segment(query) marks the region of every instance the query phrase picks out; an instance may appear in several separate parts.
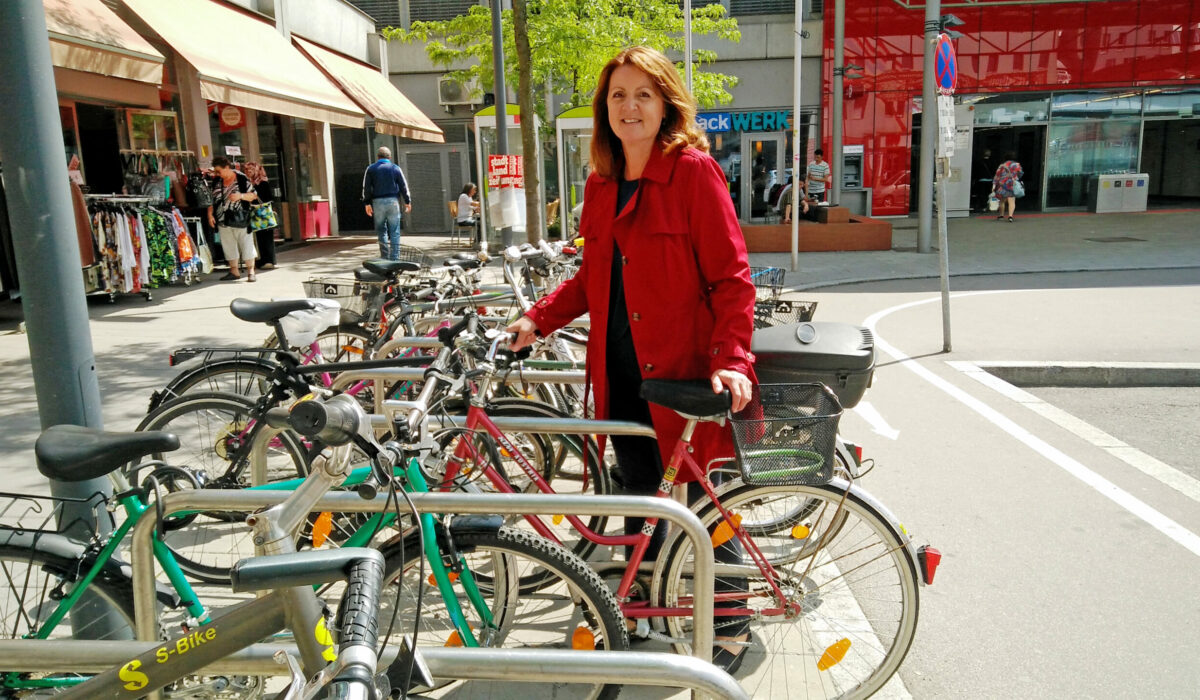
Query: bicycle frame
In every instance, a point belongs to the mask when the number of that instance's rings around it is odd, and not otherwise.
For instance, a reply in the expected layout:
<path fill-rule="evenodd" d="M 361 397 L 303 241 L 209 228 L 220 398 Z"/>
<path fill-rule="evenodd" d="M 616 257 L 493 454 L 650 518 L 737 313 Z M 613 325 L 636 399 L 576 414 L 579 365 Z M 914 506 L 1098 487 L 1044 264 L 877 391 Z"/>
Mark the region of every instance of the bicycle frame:
<path fill-rule="evenodd" d="M 787 597 L 780 588 L 777 573 L 748 534 L 723 506 L 701 468 L 689 454 L 690 439 L 698 420 L 690 419 L 677 442 L 655 496 L 668 499 L 681 470 L 701 484 L 707 494 L 769 585 L 776 601 L 785 601 Z M 616 596 L 627 618 L 691 616 L 691 607 L 658 608 L 649 606 L 649 602 L 630 602 L 630 592 L 658 522 L 658 518 L 647 518 L 640 534 L 626 535 L 606 535 L 593 531 L 576 515 L 563 516 L 588 541 L 604 546 L 633 546 L 633 551 L 621 580 Z M 544 493 L 554 493 L 552 487 L 488 416 L 483 408 L 473 401 L 468 410 L 466 425 L 468 433 L 483 430 L 509 453 L 528 478 Z M 459 440 L 452 460 L 448 462 L 443 487 L 448 489 L 458 474 L 465 458 L 482 465 L 483 473 L 496 489 L 504 493 L 516 493 L 508 481 L 475 446 L 473 440 Z M 541 535 L 555 542 L 561 543 L 540 516 L 524 515 L 528 523 Z M 798 603 L 753 612 L 765 616 L 792 614 L 799 611 Z M 714 614 L 725 616 L 744 616 L 752 612 L 747 608 L 718 608 Z M 717 593 L 714 599 L 727 601 L 749 597 L 749 592 Z"/>

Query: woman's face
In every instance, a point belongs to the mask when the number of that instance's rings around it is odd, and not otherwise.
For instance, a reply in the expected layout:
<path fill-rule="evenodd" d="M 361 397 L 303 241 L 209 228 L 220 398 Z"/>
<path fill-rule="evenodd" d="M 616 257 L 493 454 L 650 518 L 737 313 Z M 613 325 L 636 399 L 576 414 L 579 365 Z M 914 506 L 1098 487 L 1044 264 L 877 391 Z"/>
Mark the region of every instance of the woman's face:
<path fill-rule="evenodd" d="M 655 142 L 665 114 L 665 101 L 649 75 L 633 65 L 625 64 L 615 69 L 611 75 L 608 88 L 607 103 L 609 126 L 624 146 Z"/>

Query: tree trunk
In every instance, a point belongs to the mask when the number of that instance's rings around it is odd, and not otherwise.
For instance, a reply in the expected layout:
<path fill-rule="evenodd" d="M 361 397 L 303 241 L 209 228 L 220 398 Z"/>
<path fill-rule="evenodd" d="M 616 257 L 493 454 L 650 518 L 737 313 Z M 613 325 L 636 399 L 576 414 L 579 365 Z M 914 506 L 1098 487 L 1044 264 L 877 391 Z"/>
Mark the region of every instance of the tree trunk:
<path fill-rule="evenodd" d="M 540 195 L 540 184 L 538 174 L 536 112 L 534 99 L 531 63 L 531 53 L 527 25 L 527 5 L 525 0 L 513 0 L 513 19 L 515 43 L 518 60 L 518 101 L 522 117 L 521 130 L 524 159 L 524 176 L 526 197 L 527 239 L 531 244 L 546 236 L 544 228 Z"/>

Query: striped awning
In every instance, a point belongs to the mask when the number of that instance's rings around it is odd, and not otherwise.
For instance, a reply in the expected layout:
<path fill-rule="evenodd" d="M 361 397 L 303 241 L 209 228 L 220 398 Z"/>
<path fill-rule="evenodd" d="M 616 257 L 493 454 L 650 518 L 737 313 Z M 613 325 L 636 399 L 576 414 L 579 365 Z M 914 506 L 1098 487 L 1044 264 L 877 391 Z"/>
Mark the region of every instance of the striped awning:
<path fill-rule="evenodd" d="M 56 67 L 158 85 L 163 83 L 164 56 L 99 0 L 43 0 L 46 21 L 50 43 L 51 61 Z"/>

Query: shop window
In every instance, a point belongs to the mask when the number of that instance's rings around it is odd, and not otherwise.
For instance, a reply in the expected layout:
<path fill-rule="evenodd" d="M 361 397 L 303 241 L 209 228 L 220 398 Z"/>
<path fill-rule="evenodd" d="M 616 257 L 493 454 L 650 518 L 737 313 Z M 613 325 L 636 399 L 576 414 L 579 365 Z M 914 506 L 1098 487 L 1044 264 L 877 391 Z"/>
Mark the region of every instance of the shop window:
<path fill-rule="evenodd" d="M 168 111 L 128 109 L 126 115 L 130 148 L 137 150 L 177 151 L 181 149 L 176 113 Z"/>
<path fill-rule="evenodd" d="M 1049 100 L 1047 96 L 1025 94 L 1023 95 L 998 95 L 964 99 L 964 103 L 974 105 L 974 122 L 977 126 L 990 125 L 1013 125 L 1046 121 L 1049 110 Z"/>
<path fill-rule="evenodd" d="M 1147 90 L 1144 97 L 1144 113 L 1147 118 L 1153 117 L 1170 118 L 1186 118 L 1200 116 L 1200 90 L 1174 90 L 1158 88 Z"/>
<path fill-rule="evenodd" d="M 1052 98 L 1051 113 L 1053 120 L 1086 119 L 1110 119 L 1116 117 L 1141 117 L 1141 95 L 1140 91 L 1118 93 L 1100 92 L 1056 93 Z"/>
<path fill-rule="evenodd" d="M 1137 119 L 1108 119 L 1100 120 L 1052 123 L 1049 128 L 1047 151 L 1047 181 L 1046 204 L 1048 208 L 1085 206 L 1092 177 L 1099 174 L 1135 172 L 1138 162 L 1141 120 Z"/>

